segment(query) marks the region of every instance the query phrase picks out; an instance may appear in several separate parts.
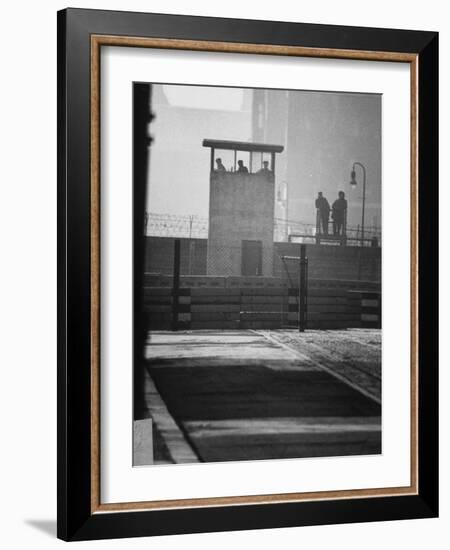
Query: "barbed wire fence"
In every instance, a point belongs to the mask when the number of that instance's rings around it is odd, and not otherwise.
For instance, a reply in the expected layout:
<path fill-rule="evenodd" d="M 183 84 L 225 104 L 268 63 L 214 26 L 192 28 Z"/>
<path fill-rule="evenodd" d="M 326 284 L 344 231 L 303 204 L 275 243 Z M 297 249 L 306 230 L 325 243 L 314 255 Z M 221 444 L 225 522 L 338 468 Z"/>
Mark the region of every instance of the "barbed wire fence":
<path fill-rule="evenodd" d="M 208 239 L 208 218 L 195 215 L 184 215 L 151 213 L 146 213 L 145 224 L 145 236 L 152 236 L 197 239 Z M 285 219 L 274 217 L 274 242 L 287 242 L 290 240 L 296 240 L 308 242 L 312 242 L 316 235 L 316 225 L 296 220 Z M 346 233 L 348 246 L 360 246 L 361 227 L 357 226 L 347 226 Z M 381 244 L 381 229 L 377 226 L 366 226 L 364 229 L 365 241 L 366 245 L 370 245 L 370 242 L 374 239 Z"/>

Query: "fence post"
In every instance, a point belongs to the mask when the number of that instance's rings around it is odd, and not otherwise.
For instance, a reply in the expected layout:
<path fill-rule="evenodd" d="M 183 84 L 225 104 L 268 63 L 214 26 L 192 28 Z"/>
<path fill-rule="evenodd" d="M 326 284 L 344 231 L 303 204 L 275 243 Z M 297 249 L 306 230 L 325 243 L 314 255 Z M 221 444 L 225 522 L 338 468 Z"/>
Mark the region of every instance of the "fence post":
<path fill-rule="evenodd" d="M 173 276 L 172 299 L 172 331 L 178 331 L 179 299 L 180 275 L 180 261 L 181 257 L 180 252 L 180 246 L 181 242 L 180 239 L 175 239 L 174 244 L 174 253 Z"/>
<path fill-rule="evenodd" d="M 300 247 L 299 274 L 299 309 L 298 313 L 299 317 L 299 332 L 304 332 L 307 324 L 307 263 L 308 261 L 306 257 L 306 245 L 301 243 Z"/>
<path fill-rule="evenodd" d="M 320 244 L 321 240 L 320 241 L 321 231 L 320 222 L 321 222 L 320 218 L 320 214 L 319 209 L 316 209 L 316 244 Z"/>

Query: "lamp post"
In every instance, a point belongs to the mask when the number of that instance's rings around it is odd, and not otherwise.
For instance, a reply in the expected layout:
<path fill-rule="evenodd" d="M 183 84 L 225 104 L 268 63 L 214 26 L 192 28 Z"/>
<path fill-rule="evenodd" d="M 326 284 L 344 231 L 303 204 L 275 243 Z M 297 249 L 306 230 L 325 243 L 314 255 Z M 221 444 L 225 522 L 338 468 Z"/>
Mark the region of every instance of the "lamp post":
<path fill-rule="evenodd" d="M 350 185 L 355 188 L 357 184 L 355 167 L 358 166 L 362 169 L 363 175 L 363 188 L 362 209 L 361 233 L 361 246 L 364 246 L 364 239 L 365 217 L 365 206 L 366 184 L 366 170 L 363 164 L 359 162 L 354 162 L 353 167 L 351 173 L 351 178 Z"/>

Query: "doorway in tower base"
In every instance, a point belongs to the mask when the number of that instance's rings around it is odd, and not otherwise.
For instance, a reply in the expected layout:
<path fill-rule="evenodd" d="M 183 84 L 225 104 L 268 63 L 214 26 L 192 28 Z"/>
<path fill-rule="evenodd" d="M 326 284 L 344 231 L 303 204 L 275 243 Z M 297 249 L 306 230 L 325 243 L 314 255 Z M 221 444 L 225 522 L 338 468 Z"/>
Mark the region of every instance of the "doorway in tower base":
<path fill-rule="evenodd" d="M 242 276 L 260 276 L 262 273 L 262 241 L 258 240 L 242 240 L 242 265 L 241 272 Z"/>

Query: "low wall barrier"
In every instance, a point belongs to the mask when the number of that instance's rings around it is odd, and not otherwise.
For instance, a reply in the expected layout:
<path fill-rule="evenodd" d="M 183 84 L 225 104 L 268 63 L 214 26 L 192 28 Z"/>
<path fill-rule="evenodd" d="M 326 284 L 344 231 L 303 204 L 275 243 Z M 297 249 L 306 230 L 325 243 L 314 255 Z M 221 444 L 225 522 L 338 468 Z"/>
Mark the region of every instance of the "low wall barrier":
<path fill-rule="evenodd" d="M 237 286 L 231 285 L 227 287 L 191 287 L 181 286 L 177 291 L 177 308 L 175 321 L 173 307 L 173 291 L 170 287 L 148 286 L 144 288 L 144 309 L 148 330 L 172 330 L 175 322 L 177 330 L 225 329 L 260 329 L 293 328 L 298 327 L 299 317 L 299 295 L 298 288 L 288 288 L 284 286 Z M 351 289 L 342 283 L 333 287 L 328 280 L 325 284 L 315 284 L 312 280 L 308 288 L 307 311 L 307 329 L 381 328 L 381 296 L 380 291 Z"/>

